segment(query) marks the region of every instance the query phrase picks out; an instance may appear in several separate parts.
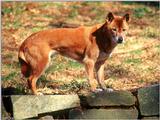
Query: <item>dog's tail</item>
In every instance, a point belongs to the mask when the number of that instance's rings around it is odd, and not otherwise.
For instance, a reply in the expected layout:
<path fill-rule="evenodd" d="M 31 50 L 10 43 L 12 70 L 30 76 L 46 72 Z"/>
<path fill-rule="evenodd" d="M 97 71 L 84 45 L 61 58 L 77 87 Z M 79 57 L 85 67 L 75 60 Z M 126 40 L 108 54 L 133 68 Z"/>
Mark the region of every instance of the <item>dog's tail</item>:
<path fill-rule="evenodd" d="M 29 77 L 31 73 L 31 68 L 29 64 L 30 63 L 26 63 L 28 62 L 26 61 L 23 49 L 20 48 L 18 55 L 18 57 L 21 67 L 21 73 L 24 75 L 22 76 Z"/>

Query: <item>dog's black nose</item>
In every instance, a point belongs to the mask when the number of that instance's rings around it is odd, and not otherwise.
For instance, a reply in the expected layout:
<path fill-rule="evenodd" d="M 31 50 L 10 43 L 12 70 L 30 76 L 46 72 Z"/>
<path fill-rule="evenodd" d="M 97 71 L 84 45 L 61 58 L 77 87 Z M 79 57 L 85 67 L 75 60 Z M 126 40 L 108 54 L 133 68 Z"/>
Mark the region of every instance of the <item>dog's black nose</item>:
<path fill-rule="evenodd" d="M 122 43 L 123 41 L 123 37 L 119 37 L 118 39 L 118 43 Z"/>

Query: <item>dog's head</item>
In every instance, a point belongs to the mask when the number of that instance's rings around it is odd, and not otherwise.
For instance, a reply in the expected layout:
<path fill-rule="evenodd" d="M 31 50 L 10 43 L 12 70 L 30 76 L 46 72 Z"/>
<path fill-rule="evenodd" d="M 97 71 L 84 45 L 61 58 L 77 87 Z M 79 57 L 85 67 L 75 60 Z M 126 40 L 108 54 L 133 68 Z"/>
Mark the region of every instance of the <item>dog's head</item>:
<path fill-rule="evenodd" d="M 107 26 L 112 35 L 113 40 L 117 43 L 123 43 L 125 38 L 126 32 L 128 29 L 128 24 L 130 20 L 130 17 L 128 13 L 123 16 L 117 16 L 113 15 L 110 11 L 110 14 L 109 12 L 106 18 L 107 20 Z"/>

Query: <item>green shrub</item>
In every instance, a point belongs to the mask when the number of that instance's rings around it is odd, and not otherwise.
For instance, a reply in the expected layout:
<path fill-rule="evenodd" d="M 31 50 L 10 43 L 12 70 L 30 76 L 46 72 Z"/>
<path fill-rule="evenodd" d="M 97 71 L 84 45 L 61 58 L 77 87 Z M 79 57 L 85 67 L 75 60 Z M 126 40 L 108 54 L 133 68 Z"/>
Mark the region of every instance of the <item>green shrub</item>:
<path fill-rule="evenodd" d="M 151 10 L 149 8 L 145 7 L 138 7 L 140 8 L 135 8 L 134 11 L 134 16 L 138 18 L 141 18 L 146 15 L 146 14 L 151 12 Z"/>

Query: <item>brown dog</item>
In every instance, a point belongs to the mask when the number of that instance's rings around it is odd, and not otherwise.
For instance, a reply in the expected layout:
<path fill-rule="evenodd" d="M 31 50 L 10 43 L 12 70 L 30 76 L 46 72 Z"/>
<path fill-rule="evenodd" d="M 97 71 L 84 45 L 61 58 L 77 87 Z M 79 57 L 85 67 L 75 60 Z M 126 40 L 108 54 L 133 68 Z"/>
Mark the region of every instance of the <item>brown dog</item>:
<path fill-rule="evenodd" d="M 69 57 L 76 60 L 85 65 L 86 71 L 88 75 L 89 83 L 92 91 L 96 91 L 96 86 L 94 76 L 94 67 L 96 71 L 98 83 L 102 89 L 106 88 L 104 84 L 104 63 L 118 43 L 122 43 L 124 40 L 125 31 L 128 29 L 129 15 L 130 14 L 126 14 L 122 17 L 113 15 L 112 13 L 107 14 L 107 19 L 105 23 L 101 25 L 97 25 L 90 27 L 86 27 L 82 26 L 77 28 L 61 28 L 41 31 L 33 34 L 24 41 L 20 47 L 18 57 L 21 64 L 21 72 L 25 77 L 29 77 L 28 82 L 29 87 L 30 87 L 34 94 L 38 94 L 36 87 L 36 81 L 46 69 L 50 60 L 50 55 L 56 53 Z"/>

